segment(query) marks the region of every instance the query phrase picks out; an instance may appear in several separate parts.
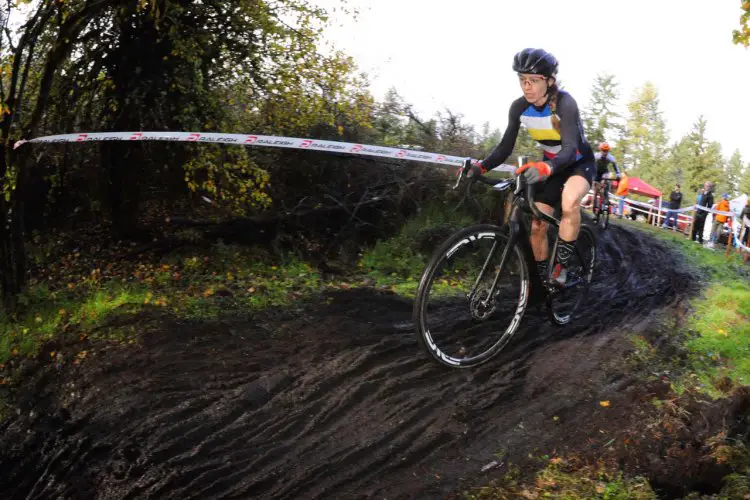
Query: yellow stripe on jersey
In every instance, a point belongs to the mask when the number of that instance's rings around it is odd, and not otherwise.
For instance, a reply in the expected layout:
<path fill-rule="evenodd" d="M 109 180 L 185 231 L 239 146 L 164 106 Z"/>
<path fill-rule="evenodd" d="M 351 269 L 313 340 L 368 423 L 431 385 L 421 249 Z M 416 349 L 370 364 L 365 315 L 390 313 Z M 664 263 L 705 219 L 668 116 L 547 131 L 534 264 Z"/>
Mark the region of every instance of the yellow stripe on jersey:
<path fill-rule="evenodd" d="M 559 141 L 561 140 L 561 136 L 559 132 L 553 128 L 549 129 L 535 129 L 529 128 L 528 131 L 530 135 L 533 139 L 537 141 L 548 140 L 554 140 Z"/>

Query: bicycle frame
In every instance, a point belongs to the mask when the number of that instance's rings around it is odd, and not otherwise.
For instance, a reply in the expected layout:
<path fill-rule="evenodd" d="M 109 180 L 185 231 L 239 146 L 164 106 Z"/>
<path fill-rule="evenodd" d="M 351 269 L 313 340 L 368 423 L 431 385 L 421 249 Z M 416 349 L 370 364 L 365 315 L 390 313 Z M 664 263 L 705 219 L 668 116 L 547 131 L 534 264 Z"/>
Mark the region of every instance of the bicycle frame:
<path fill-rule="evenodd" d="M 524 185 L 522 177 L 516 176 L 511 180 L 498 182 L 487 179 L 475 173 L 472 177 L 472 181 L 478 181 L 492 186 L 494 190 L 501 192 L 515 186 L 513 208 L 506 224 L 509 229 L 508 241 L 506 245 L 489 292 L 482 305 L 489 305 L 489 301 L 494 293 L 501 274 L 511 250 L 516 244 L 520 245 L 530 276 L 531 291 L 540 290 L 547 296 L 578 285 L 583 279 L 567 282 L 563 288 L 553 286 L 551 281 L 559 239 L 559 231 L 560 221 L 538 209 L 533 198 L 533 185 Z M 533 218 L 552 225 L 557 229 L 555 240 L 548 258 L 547 273 L 543 281 L 536 271 L 537 266 L 530 240 L 531 231 L 521 218 L 522 212 L 530 213 Z M 495 241 L 469 294 L 469 298 L 473 297 L 497 250 L 498 242 Z M 468 159 L 461 170 L 454 189 L 458 188 L 467 170 L 472 167 Z M 519 164 L 522 164 L 523 157 L 519 157 Z M 499 221 L 499 226 L 504 227 L 503 222 Z"/>
<path fill-rule="evenodd" d="M 602 206 L 599 210 L 604 210 L 605 205 L 608 211 L 611 206 L 611 202 L 609 198 L 609 194 L 611 190 L 611 179 L 604 179 L 603 185 L 601 189 Z"/>
<path fill-rule="evenodd" d="M 514 179 L 498 183 L 486 179 L 480 176 L 473 179 L 492 186 L 496 191 L 504 191 L 515 186 L 513 208 L 506 224 L 509 229 L 508 241 L 503 252 L 493 281 L 486 299 L 483 302 L 486 306 L 493 295 L 509 254 L 515 244 L 519 244 L 527 264 L 530 276 L 531 290 L 543 290 L 546 295 L 556 291 L 549 284 L 554 266 L 554 260 L 557 250 L 559 235 L 557 235 L 549 256 L 547 276 L 543 282 L 539 277 L 530 238 L 530 230 L 521 218 L 522 212 L 530 213 L 534 219 L 549 223 L 559 230 L 560 221 L 538 209 L 533 200 L 533 186 L 524 184 L 521 176 L 515 176 Z M 486 259 L 468 297 L 473 297 L 497 250 L 498 243 L 496 240 Z M 464 174 L 463 169 L 456 183 L 455 189 L 459 186 Z M 565 288 L 576 286 L 579 282 L 567 283 Z M 499 221 L 501 226 L 503 221 Z"/>

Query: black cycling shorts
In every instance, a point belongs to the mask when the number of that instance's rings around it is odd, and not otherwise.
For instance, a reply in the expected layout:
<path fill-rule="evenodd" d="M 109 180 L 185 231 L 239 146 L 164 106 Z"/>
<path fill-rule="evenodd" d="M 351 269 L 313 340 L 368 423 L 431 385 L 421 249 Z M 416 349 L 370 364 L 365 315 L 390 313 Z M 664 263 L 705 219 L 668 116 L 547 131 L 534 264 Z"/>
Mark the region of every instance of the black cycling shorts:
<path fill-rule="evenodd" d="M 585 178 L 591 186 L 597 171 L 596 165 L 594 161 L 590 160 L 588 161 L 581 161 L 568 167 L 561 172 L 553 175 L 542 184 L 538 184 L 535 188 L 534 200 L 556 208 L 560 204 L 563 188 L 568 179 L 573 176 L 580 176 Z"/>

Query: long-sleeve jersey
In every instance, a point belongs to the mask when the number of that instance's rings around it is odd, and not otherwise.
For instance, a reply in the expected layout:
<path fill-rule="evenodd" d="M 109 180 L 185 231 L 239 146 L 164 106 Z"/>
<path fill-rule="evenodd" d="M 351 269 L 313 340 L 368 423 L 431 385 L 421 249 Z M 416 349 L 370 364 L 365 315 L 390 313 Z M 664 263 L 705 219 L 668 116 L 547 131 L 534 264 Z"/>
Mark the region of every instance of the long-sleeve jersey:
<path fill-rule="evenodd" d="M 582 160 L 593 160 L 593 152 L 586 139 L 577 103 L 571 95 L 563 91 L 558 91 L 556 112 L 560 121 L 560 132 L 553 127 L 552 112 L 548 101 L 542 108 L 531 104 L 522 96 L 511 104 L 507 127 L 501 141 L 481 164 L 489 170 L 503 163 L 512 152 L 521 124 L 526 127 L 531 137 L 536 140 L 544 151 L 545 161 L 549 162 L 553 175 Z"/>
<path fill-rule="evenodd" d="M 621 174 L 620 170 L 616 163 L 615 158 L 609 153 L 597 152 L 594 156 L 597 167 L 597 176 L 601 176 L 606 173 L 607 173 L 610 165 L 614 168 L 615 173 L 619 175 Z"/>

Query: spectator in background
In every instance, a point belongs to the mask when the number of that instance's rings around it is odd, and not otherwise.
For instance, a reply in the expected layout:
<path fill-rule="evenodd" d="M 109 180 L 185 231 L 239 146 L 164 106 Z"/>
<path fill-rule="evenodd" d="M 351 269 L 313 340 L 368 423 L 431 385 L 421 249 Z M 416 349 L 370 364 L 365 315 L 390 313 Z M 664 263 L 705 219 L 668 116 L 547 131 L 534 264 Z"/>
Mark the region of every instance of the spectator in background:
<path fill-rule="evenodd" d="M 714 214 L 711 235 L 711 242 L 715 244 L 718 240 L 721 234 L 724 225 L 730 216 L 724 215 Z M 729 197 L 728 193 L 723 193 L 722 198 L 713 209 L 722 212 L 729 212 L 730 206 L 728 199 Z"/>
<path fill-rule="evenodd" d="M 628 194 L 628 177 L 626 173 L 622 171 L 622 176 L 618 184 L 616 192 L 616 196 L 620 196 L 620 200 L 618 206 L 618 218 L 622 218 L 624 214 L 624 210 L 625 198 Z"/>
<path fill-rule="evenodd" d="M 666 228 L 670 227 L 670 219 L 674 219 L 675 227 L 677 224 L 677 210 L 679 210 L 681 205 L 682 197 L 683 196 L 680 190 L 680 185 L 676 184 L 674 189 L 670 195 L 669 206 L 669 210 L 667 211 L 667 215 L 662 227 Z"/>
<path fill-rule="evenodd" d="M 748 245 L 748 241 L 750 238 L 750 198 L 749 198 L 746 205 L 743 209 L 740 215 L 741 226 L 740 231 L 744 231 L 744 235 L 740 234 L 741 242 L 746 246 Z"/>
<path fill-rule="evenodd" d="M 705 223 L 708 212 L 698 209 L 695 212 L 695 219 L 693 224 L 693 228 L 691 236 L 691 240 L 699 242 L 701 245 L 703 242 L 703 235 Z M 701 206 L 707 208 L 712 208 L 714 201 L 712 191 L 712 182 L 705 182 L 703 189 L 699 192 L 695 207 Z"/>

